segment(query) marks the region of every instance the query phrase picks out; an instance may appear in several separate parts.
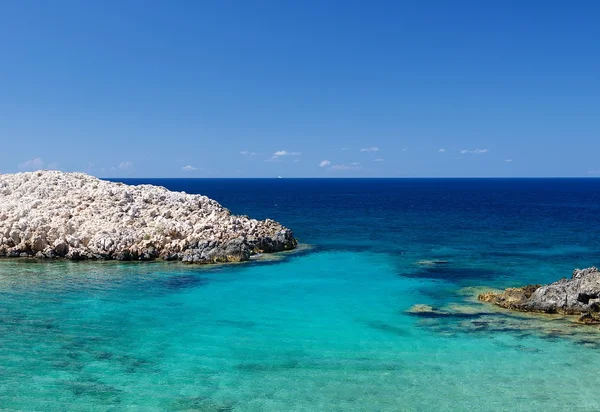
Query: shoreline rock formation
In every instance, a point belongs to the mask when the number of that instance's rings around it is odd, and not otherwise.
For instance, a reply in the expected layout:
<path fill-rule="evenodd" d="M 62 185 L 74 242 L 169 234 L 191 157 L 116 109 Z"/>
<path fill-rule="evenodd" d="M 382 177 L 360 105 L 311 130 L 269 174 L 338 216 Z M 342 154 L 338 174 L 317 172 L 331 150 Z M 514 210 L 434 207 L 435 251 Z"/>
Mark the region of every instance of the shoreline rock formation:
<path fill-rule="evenodd" d="M 519 288 L 509 288 L 500 293 L 487 292 L 479 295 L 478 300 L 491 303 L 503 308 L 524 312 L 534 312 L 551 314 L 574 315 L 580 316 L 579 322 L 586 323 L 600 323 L 600 272 L 595 266 L 585 269 L 576 269 L 570 279 L 565 278 L 545 286 L 531 285 Z"/>
<path fill-rule="evenodd" d="M 148 185 L 133 186 L 102 180 L 83 173 L 67 173 L 56 171 L 39 171 L 26 173 L 0 175 L 0 257 L 64 258 L 73 260 L 98 259 L 130 261 L 161 259 L 203 264 L 246 261 L 256 253 L 270 253 L 294 249 L 298 243 L 291 230 L 270 219 L 260 221 L 244 216 L 236 216 L 217 202 L 205 196 L 170 191 L 163 187 Z"/>

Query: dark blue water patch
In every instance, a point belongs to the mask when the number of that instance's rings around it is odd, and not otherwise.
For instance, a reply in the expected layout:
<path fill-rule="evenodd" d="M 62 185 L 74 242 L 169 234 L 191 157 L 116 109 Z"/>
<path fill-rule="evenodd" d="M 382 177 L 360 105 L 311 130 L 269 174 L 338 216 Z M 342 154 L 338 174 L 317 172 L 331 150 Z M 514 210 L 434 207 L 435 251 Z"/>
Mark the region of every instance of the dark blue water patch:
<path fill-rule="evenodd" d="M 465 298 L 457 294 L 456 288 L 448 285 L 444 283 L 445 284 L 440 285 L 424 286 L 418 289 L 418 293 L 424 297 L 434 301 L 436 305 L 441 305 L 455 301 L 461 301 Z"/>
<path fill-rule="evenodd" d="M 403 268 L 398 274 L 403 277 L 412 278 L 419 278 L 438 279 L 453 282 L 459 282 L 471 279 L 476 279 L 483 282 L 493 280 L 501 277 L 505 277 L 507 274 L 501 270 L 488 268 L 477 268 L 461 266 L 456 266 L 449 264 L 422 265 L 413 271 L 408 271 Z"/>
<path fill-rule="evenodd" d="M 208 279 L 199 275 L 189 274 L 183 274 L 181 275 L 170 276 L 165 278 L 159 278 L 157 284 L 158 282 L 159 287 L 162 287 L 168 290 L 182 290 L 200 287 L 201 286 L 205 286 L 209 281 Z"/>
<path fill-rule="evenodd" d="M 406 337 L 411 335 L 410 331 L 405 328 L 402 328 L 385 322 L 379 321 L 367 321 L 363 323 L 368 327 L 372 329 L 380 331 L 397 336 Z"/>
<path fill-rule="evenodd" d="M 517 250 L 504 249 L 490 250 L 485 250 L 480 252 L 482 259 L 499 258 L 510 260 L 518 259 L 529 260 L 551 260 L 564 261 L 566 260 L 576 262 L 584 261 L 595 262 L 600 262 L 600 252 L 594 249 L 588 250 L 559 250 L 549 247 L 545 250 L 537 248 L 532 250 L 525 250 L 521 249 Z"/>

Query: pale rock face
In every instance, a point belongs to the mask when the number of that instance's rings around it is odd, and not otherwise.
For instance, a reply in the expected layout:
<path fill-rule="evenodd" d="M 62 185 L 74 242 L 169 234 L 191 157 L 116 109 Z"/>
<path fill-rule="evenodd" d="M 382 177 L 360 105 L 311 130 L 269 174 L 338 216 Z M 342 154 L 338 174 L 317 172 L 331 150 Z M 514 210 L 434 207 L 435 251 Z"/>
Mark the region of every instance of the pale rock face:
<path fill-rule="evenodd" d="M 157 258 L 195 263 L 231 262 L 248 260 L 252 254 L 276 252 L 295 248 L 297 244 L 291 230 L 272 220 L 260 221 L 243 216 L 236 216 L 215 201 L 203 196 L 170 191 L 165 188 L 149 185 L 132 186 L 105 181 L 82 173 L 66 173 L 55 171 L 36 172 L 0 175 L 0 257 L 35 256 L 39 258 L 51 258 L 62 257 L 75 260 L 87 259 L 150 260 Z"/>
<path fill-rule="evenodd" d="M 490 292 L 479 295 L 478 300 L 492 303 L 504 308 L 528 312 L 557 313 L 567 315 L 583 315 L 580 321 L 586 323 L 600 323 L 600 272 L 595 266 L 584 269 L 575 269 L 570 279 L 564 278 L 548 285 L 530 285 L 518 288 L 509 288 L 499 293 Z"/>

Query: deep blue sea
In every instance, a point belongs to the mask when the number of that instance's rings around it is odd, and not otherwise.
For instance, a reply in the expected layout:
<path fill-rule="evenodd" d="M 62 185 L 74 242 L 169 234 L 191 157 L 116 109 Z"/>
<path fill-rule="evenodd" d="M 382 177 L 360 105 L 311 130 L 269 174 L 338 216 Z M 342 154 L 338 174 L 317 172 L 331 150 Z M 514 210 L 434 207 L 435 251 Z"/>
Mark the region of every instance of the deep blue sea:
<path fill-rule="evenodd" d="M 179 191 L 206 194 L 237 214 L 276 219 L 292 229 L 302 245 L 300 250 L 242 264 L 214 266 L 188 266 L 180 263 L 50 262 L 0 261 L 0 411 L 268 411 L 600 411 L 600 331 L 598 327 L 578 326 L 563 318 L 520 315 L 497 310 L 473 301 L 478 291 L 534 283 L 547 283 L 569 275 L 577 267 L 600 265 L 600 179 L 122 179 L 129 184 L 151 183 Z M 415 304 L 426 304 L 442 310 L 443 315 L 406 313 Z"/>

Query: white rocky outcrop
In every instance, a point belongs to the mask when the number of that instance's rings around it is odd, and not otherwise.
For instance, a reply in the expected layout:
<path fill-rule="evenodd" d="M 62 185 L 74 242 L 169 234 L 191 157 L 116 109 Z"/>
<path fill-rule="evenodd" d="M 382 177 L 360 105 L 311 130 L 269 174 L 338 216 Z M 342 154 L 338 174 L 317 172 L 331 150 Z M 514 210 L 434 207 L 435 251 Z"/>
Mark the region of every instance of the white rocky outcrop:
<path fill-rule="evenodd" d="M 247 260 L 252 254 L 274 252 L 296 248 L 297 243 L 290 230 L 272 220 L 259 221 L 245 216 L 236 216 L 215 201 L 203 196 L 170 191 L 162 187 L 147 185 L 133 186 L 106 181 L 81 173 L 66 173 L 55 171 L 36 172 L 0 175 L 0 257 L 22 257 L 86 259 L 151 260 L 157 258 L 195 263 L 209 263 Z"/>

